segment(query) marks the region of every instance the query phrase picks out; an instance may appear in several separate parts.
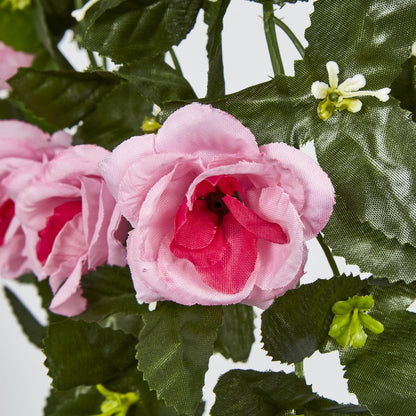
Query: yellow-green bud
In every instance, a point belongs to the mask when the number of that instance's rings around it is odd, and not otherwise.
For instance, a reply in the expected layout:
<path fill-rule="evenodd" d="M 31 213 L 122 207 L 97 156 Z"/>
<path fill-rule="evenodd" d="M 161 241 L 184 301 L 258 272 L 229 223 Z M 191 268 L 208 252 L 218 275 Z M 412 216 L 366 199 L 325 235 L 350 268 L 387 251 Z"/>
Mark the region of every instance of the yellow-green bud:
<path fill-rule="evenodd" d="M 146 116 L 143 121 L 141 128 L 144 133 L 154 133 L 158 131 L 161 126 L 161 124 L 157 122 L 155 117 L 148 117 Z"/>
<path fill-rule="evenodd" d="M 5 7 L 8 5 L 10 5 L 13 10 L 21 10 L 27 7 L 31 4 L 31 0 L 4 0 L 4 1 L 0 3 L 0 7 Z"/>

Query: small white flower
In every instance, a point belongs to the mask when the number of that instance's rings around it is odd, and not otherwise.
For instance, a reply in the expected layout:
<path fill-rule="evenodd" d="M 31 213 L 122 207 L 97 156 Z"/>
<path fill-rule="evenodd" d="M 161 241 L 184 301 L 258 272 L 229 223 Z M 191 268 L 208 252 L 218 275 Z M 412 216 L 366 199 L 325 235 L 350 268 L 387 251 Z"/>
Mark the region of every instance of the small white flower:
<path fill-rule="evenodd" d="M 72 11 L 71 15 L 79 22 L 83 20 L 87 11 L 95 4 L 100 0 L 91 0 L 85 4 L 84 5 L 82 8 Z"/>
<path fill-rule="evenodd" d="M 157 301 L 153 302 L 152 302 L 148 304 L 148 309 L 150 312 L 155 310 L 157 306 Z"/>
<path fill-rule="evenodd" d="M 365 77 L 361 74 L 354 75 L 353 77 L 347 79 L 340 84 L 338 78 L 339 68 L 337 63 L 333 61 L 329 61 L 326 65 L 328 76 L 329 84 L 319 81 L 314 82 L 311 87 L 311 91 L 315 98 L 323 100 L 318 104 L 318 115 L 322 120 L 326 120 L 334 114 L 345 109 L 353 113 L 360 111 L 363 102 L 354 97 L 369 96 L 373 96 L 384 102 L 389 99 L 390 88 L 384 88 L 374 91 L 358 91 L 366 85 Z"/>

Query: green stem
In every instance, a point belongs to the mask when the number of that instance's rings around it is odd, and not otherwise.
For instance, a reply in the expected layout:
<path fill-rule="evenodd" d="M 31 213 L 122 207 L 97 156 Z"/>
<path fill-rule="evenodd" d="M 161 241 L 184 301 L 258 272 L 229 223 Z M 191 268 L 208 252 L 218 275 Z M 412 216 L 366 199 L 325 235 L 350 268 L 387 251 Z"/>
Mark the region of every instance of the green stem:
<path fill-rule="evenodd" d="M 303 361 L 299 361 L 301 362 L 295 363 L 295 373 L 298 378 L 304 378 L 304 374 Z"/>
<path fill-rule="evenodd" d="M 179 62 L 175 53 L 172 47 L 171 49 L 170 47 L 169 52 L 169 53 L 173 62 L 175 68 L 178 73 L 182 76 L 184 76 L 183 75 Z"/>
<path fill-rule="evenodd" d="M 340 272 L 337 266 L 331 251 L 329 247 L 327 246 L 321 233 L 319 233 L 316 237 L 320 245 L 324 252 L 330 266 L 335 276 L 339 276 Z"/>
<path fill-rule="evenodd" d="M 274 23 L 282 29 L 290 39 L 291 40 L 301 56 L 303 58 L 305 54 L 305 49 L 302 44 L 290 28 L 280 19 L 275 16 L 273 16 Z"/>
<path fill-rule="evenodd" d="M 279 48 L 277 40 L 275 26 L 273 18 L 274 16 L 273 5 L 273 1 L 265 1 L 263 4 L 263 14 L 264 30 L 274 74 L 275 76 L 284 74 L 284 70 Z"/>
<path fill-rule="evenodd" d="M 95 57 L 92 51 L 88 50 L 87 51 L 87 52 L 91 65 L 94 69 L 99 69 L 100 67 L 97 62 Z"/>

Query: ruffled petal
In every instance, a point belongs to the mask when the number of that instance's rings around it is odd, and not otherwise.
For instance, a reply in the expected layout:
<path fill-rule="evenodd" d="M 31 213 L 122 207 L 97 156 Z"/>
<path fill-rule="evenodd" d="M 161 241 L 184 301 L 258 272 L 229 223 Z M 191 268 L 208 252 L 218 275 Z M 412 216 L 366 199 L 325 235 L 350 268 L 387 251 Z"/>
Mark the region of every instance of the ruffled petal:
<path fill-rule="evenodd" d="M 155 147 L 158 153 L 181 153 L 198 157 L 206 164 L 213 160 L 218 154 L 238 154 L 241 158 L 248 157 L 252 157 L 258 153 L 258 147 L 255 138 L 252 133 L 237 120 L 229 114 L 210 106 L 194 103 L 183 107 L 175 112 L 167 119 L 158 132 Z"/>

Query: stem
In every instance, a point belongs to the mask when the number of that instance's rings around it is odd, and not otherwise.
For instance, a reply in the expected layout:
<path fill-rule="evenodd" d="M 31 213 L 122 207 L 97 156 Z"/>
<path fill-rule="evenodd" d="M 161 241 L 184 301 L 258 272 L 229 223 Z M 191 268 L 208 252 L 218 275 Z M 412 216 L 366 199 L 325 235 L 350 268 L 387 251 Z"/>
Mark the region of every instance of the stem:
<path fill-rule="evenodd" d="M 305 53 L 305 49 L 302 44 L 290 28 L 280 19 L 275 16 L 273 16 L 274 23 L 282 29 L 290 39 L 298 51 L 302 58 L 304 57 Z"/>
<path fill-rule="evenodd" d="M 335 276 L 340 276 L 340 272 L 337 266 L 331 251 L 329 247 L 327 246 L 321 233 L 319 233 L 316 238 L 324 252 L 330 266 Z"/>
<path fill-rule="evenodd" d="M 274 74 L 275 76 L 284 74 L 284 70 L 276 35 L 275 25 L 273 20 L 274 14 L 272 1 L 265 1 L 263 4 L 263 14 L 264 30 Z"/>
<path fill-rule="evenodd" d="M 179 62 L 175 53 L 172 47 L 171 49 L 170 47 L 169 52 L 169 53 L 173 62 L 175 68 L 180 75 L 183 76 L 183 75 Z"/>
<path fill-rule="evenodd" d="M 88 50 L 87 51 L 87 52 L 91 65 L 94 69 L 98 69 L 100 68 L 92 51 Z"/>
<path fill-rule="evenodd" d="M 299 361 L 301 362 L 295 363 L 295 375 L 299 378 L 304 378 L 304 374 L 303 361 Z"/>

